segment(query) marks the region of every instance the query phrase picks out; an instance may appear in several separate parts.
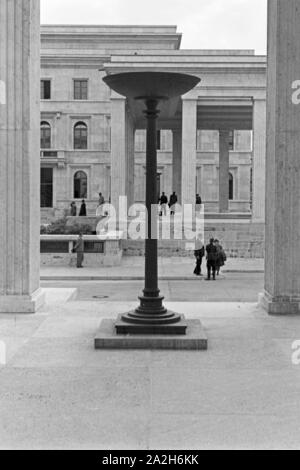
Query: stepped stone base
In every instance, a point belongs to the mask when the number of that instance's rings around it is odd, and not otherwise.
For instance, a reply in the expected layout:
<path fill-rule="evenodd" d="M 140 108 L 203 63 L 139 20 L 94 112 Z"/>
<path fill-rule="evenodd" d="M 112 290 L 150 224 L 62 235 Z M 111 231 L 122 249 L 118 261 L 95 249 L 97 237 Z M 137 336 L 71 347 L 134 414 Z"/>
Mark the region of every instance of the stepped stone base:
<path fill-rule="evenodd" d="M 104 319 L 101 324 L 97 335 L 95 339 L 95 349 L 105 349 L 158 350 L 207 350 L 208 346 L 208 339 L 199 320 L 187 320 L 187 330 L 186 335 L 170 335 L 166 334 L 162 335 L 117 335 L 115 326 L 116 322 L 110 319 Z"/>

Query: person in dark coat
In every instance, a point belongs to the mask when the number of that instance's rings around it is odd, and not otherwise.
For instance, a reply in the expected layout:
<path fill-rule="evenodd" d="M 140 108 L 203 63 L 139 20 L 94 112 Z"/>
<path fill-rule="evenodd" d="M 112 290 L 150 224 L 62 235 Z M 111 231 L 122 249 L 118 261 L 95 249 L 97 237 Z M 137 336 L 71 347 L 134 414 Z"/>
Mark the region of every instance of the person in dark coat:
<path fill-rule="evenodd" d="M 199 212 L 200 212 L 202 203 L 202 200 L 199 194 L 197 194 L 196 197 L 196 211 Z"/>
<path fill-rule="evenodd" d="M 176 192 L 172 192 L 174 193 L 170 196 L 169 206 L 170 208 L 170 212 L 171 216 L 173 216 L 175 215 L 176 205 L 178 201 L 178 196 L 177 198 Z"/>
<path fill-rule="evenodd" d="M 163 191 L 162 195 L 159 200 L 160 206 L 160 216 L 165 215 L 165 216 L 167 215 L 167 211 L 168 199 L 164 192 Z"/>
<path fill-rule="evenodd" d="M 220 240 L 215 240 L 214 243 L 217 249 L 216 271 L 217 275 L 221 274 L 220 273 L 220 269 L 224 266 L 227 259 L 225 252 L 219 241 Z"/>
<path fill-rule="evenodd" d="M 76 217 L 77 213 L 77 209 L 76 204 L 74 201 L 71 204 L 71 208 L 70 213 L 72 217 Z"/>
<path fill-rule="evenodd" d="M 211 274 L 212 272 L 214 282 L 216 279 L 216 272 L 217 252 L 217 248 L 214 243 L 214 239 L 212 238 L 206 248 L 207 256 L 207 278 L 206 280 L 210 281 L 211 279 Z"/>
<path fill-rule="evenodd" d="M 80 232 L 79 237 L 73 250 L 73 252 L 77 253 L 77 268 L 83 268 L 82 264 L 84 260 L 84 242 L 82 232 L 81 234 Z"/>
<path fill-rule="evenodd" d="M 83 200 L 81 206 L 79 214 L 80 217 L 83 217 L 87 215 L 86 208 L 85 200 Z"/>
<path fill-rule="evenodd" d="M 201 270 L 202 266 L 202 261 L 205 254 L 205 249 L 203 244 L 201 240 L 197 238 L 196 242 L 195 243 L 195 248 L 194 255 L 196 259 L 196 267 L 194 271 L 194 274 L 197 276 L 201 276 L 202 274 Z"/>

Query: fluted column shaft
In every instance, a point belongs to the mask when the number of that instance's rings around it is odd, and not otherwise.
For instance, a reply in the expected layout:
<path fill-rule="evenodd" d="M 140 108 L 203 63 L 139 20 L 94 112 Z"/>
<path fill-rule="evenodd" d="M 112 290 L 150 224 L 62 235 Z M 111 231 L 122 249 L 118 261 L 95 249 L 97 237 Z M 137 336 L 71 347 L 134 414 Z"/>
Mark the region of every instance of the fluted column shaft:
<path fill-rule="evenodd" d="M 0 103 L 0 225 L 0 312 L 33 312 L 40 306 L 43 297 L 39 288 L 40 217 L 40 133 L 39 129 L 40 113 L 40 15 L 39 0 L 0 0 L 0 81 L 2 89 Z"/>
<path fill-rule="evenodd" d="M 270 314 L 281 314 L 300 313 L 300 179 L 300 104 L 299 95 L 300 63 L 297 59 L 300 55 L 300 0 L 270 0 L 268 6 L 268 20 L 269 24 L 268 39 L 268 72 L 267 95 L 267 145 L 266 168 L 266 243 L 265 266 L 265 290 L 264 303 Z"/>

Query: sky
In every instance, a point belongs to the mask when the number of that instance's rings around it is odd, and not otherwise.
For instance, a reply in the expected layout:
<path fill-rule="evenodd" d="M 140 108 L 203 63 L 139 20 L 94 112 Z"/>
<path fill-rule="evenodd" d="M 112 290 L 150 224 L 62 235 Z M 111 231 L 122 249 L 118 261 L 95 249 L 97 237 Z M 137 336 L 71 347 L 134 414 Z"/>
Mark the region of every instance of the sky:
<path fill-rule="evenodd" d="M 68 24 L 137 25 L 176 25 L 179 32 L 183 34 L 182 49 L 254 49 L 257 54 L 266 54 L 267 18 L 267 0 L 116 0 L 41 0 L 41 24 Z"/>

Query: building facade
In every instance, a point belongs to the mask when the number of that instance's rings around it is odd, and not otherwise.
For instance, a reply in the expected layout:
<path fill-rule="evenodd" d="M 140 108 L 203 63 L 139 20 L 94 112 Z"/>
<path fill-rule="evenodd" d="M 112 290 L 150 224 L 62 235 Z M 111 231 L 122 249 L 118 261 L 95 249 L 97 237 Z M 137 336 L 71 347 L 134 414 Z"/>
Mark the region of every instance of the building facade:
<path fill-rule="evenodd" d="M 157 138 L 158 158 L 158 189 L 168 195 L 176 190 L 180 203 L 194 203 L 197 193 L 201 195 L 207 214 L 231 214 L 232 218 L 246 217 L 252 222 L 264 224 L 265 210 L 266 69 L 266 58 L 248 50 L 180 50 L 181 36 L 175 26 L 43 26 L 41 36 L 41 207 L 43 223 L 68 213 L 72 200 L 79 206 L 82 199 L 86 200 L 89 215 L 95 214 L 100 191 L 106 200 L 117 205 L 119 196 L 127 195 L 129 205 L 135 202 L 143 202 L 145 197 L 145 161 L 146 139 L 145 122 L 137 105 L 110 91 L 101 79 L 109 73 L 150 70 L 190 73 L 201 77 L 201 82 L 193 91 L 168 105 L 161 113 Z"/>

